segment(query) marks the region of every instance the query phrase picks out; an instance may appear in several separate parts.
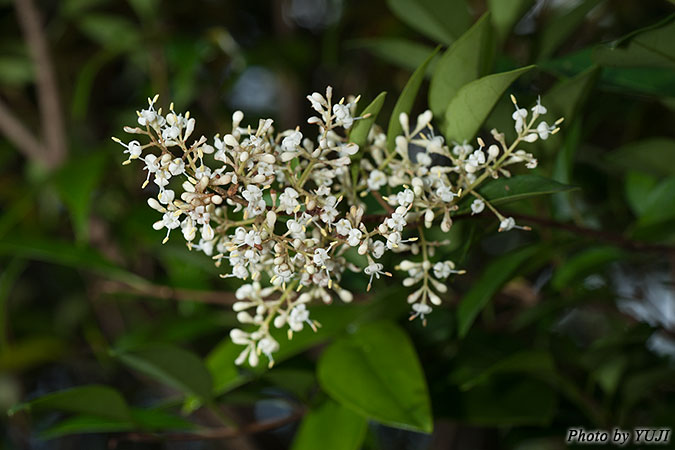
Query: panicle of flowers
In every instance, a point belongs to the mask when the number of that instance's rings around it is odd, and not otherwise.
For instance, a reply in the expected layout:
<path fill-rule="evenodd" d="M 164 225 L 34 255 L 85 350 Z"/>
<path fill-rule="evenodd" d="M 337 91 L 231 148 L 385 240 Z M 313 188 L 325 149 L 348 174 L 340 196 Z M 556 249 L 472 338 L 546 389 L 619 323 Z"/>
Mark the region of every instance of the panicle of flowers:
<path fill-rule="evenodd" d="M 506 217 L 477 191 L 486 180 L 511 176 L 508 166 L 524 163 L 527 169 L 537 168 L 537 158 L 520 148 L 521 145 L 547 139 L 558 132 L 562 118 L 550 125 L 540 117 L 548 112 L 539 99 L 530 111 L 519 107 L 515 98 L 511 96 L 515 111 L 512 116 L 517 137 L 508 145 L 504 134 L 492 129 L 491 134 L 494 142 L 488 146 L 481 137 L 477 138 L 477 147 L 465 142 L 448 145 L 443 137 L 436 134 L 432 124 L 432 112 L 427 110 L 418 116 L 413 127 L 407 114 L 402 113 L 399 118 L 403 134 L 395 138 L 395 149 L 391 153 L 386 150 L 386 135 L 374 127 L 369 136 L 367 151 L 368 157 L 361 162 L 364 195 L 368 190 L 378 197 L 383 190 L 387 194 L 381 197 L 393 213 L 380 227 L 383 233 L 385 225 L 397 233 L 402 233 L 406 224 L 415 225 L 416 236 L 409 232 L 407 239 L 411 244 L 392 249 L 393 251 L 408 250 L 414 255 L 422 255 L 414 260 L 402 260 L 395 269 L 408 273 L 403 282 L 404 286 L 418 286 L 407 298 L 412 307 L 411 319 L 419 317 L 424 321 L 434 305 L 441 304 L 441 295 L 447 292 L 446 278 L 453 274 L 462 274 L 464 270 L 456 270 L 454 262 L 447 260 L 434 260 L 435 249 L 444 246 L 448 241 L 431 241 L 425 238 L 424 230 L 436 225 L 444 232 L 448 232 L 453 224 L 452 215 L 459 210 L 460 202 L 468 208 L 471 214 L 481 214 L 486 208 L 498 217 L 500 231 L 530 228 L 518 225 L 512 217 Z M 403 239 L 395 234 L 394 240 Z"/>
<path fill-rule="evenodd" d="M 434 260 L 437 249 L 447 244 L 448 240 L 432 241 L 425 238 L 424 230 L 438 224 L 443 232 L 449 232 L 460 201 L 471 195 L 471 214 L 481 213 L 486 207 L 499 217 L 501 231 L 519 227 L 512 218 L 502 216 L 476 189 L 485 179 L 511 175 L 505 167 L 522 162 L 529 168 L 537 167 L 534 156 L 517 147 L 522 143 L 545 139 L 558 131 L 559 120 L 552 125 L 538 119 L 547 111 L 538 100 L 530 118 L 527 110 L 517 107 L 513 116 L 518 137 L 508 147 L 503 134 L 491 131 L 496 144 L 487 147 L 479 137 L 477 149 L 466 142 L 449 147 L 442 136 L 434 134 L 431 111 L 424 111 L 411 128 L 407 114 L 399 115 L 403 134 L 396 137 L 394 151 L 388 152 L 386 136 L 377 125 L 371 128 L 365 149 L 350 141 L 348 131 L 361 118 L 354 115 L 359 96 L 334 101 L 330 86 L 323 95 L 316 92 L 307 97 L 315 114 L 306 122 L 317 128 L 316 139 L 305 136 L 300 128 L 276 131 L 270 118 L 246 125 L 242 111 L 232 114 L 231 132 L 194 138 L 195 122 L 189 112 L 177 113 L 172 103 L 165 114 L 157 105 L 158 96 L 148 100 L 148 107 L 138 112 L 137 125 L 123 129 L 137 138 L 127 142 L 114 137 L 128 155 L 124 165 L 138 159 L 147 173 L 143 188 L 153 185 L 148 205 L 162 215 L 152 227 L 166 231 L 164 242 L 168 241 L 173 230 L 180 233 L 189 249 L 206 253 L 222 271 L 221 277 L 243 280 L 233 308 L 242 327 L 231 330 L 231 340 L 244 348 L 235 363 L 257 365 L 263 354 L 271 367 L 280 344 L 270 331 L 284 328 L 289 338 L 306 327 L 315 330 L 321 325 L 310 317 L 309 304 L 316 301 L 331 303 L 335 297 L 350 303 L 354 295 L 340 285 L 346 271 L 363 272 L 370 288 L 374 280 L 390 275 L 381 259 L 385 253 L 410 252 L 415 258 L 402 260 L 396 268 L 407 273 L 403 285 L 409 287 L 417 286 L 407 298 L 412 308 L 411 318 L 425 319 L 447 291 L 446 278 L 460 272 L 450 260 Z M 363 197 L 374 196 L 387 214 L 367 214 Z M 358 151 L 362 160 L 354 171 L 349 164 Z M 361 263 L 345 256 L 353 248 Z"/>

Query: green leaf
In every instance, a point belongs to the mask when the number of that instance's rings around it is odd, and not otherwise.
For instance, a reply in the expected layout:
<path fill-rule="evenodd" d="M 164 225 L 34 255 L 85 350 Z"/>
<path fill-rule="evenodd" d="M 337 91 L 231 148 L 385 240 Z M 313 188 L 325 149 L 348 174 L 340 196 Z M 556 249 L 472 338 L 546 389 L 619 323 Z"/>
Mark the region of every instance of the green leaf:
<path fill-rule="evenodd" d="M 567 286 L 571 286 L 573 281 L 577 280 L 581 277 L 596 272 L 601 271 L 606 264 L 620 259 L 625 256 L 624 252 L 615 247 L 606 246 L 589 249 L 581 252 L 571 258 L 557 270 L 552 280 L 552 285 L 555 289 L 560 290 Z"/>
<path fill-rule="evenodd" d="M 592 66 L 573 77 L 562 81 L 558 83 L 547 92 L 543 97 L 542 103 L 555 115 L 554 120 L 558 117 L 564 117 L 566 121 L 573 121 L 585 103 L 596 81 L 600 71 L 597 66 Z"/>
<path fill-rule="evenodd" d="M 644 211 L 638 222 L 638 227 L 645 227 L 675 219 L 675 208 L 673 208 L 673 200 L 675 197 L 675 177 L 669 177 L 656 186 L 645 200 L 645 206 Z"/>
<path fill-rule="evenodd" d="M 663 137 L 655 137 L 631 143 L 609 153 L 605 158 L 607 164 L 624 170 L 639 171 L 658 176 L 671 176 L 675 175 L 675 140 Z"/>
<path fill-rule="evenodd" d="M 449 103 L 455 96 L 461 87 L 479 77 L 485 65 L 484 57 L 487 44 L 491 36 L 489 13 L 482 16 L 475 24 L 444 52 L 437 64 L 429 85 L 429 106 L 435 117 L 443 118 Z"/>
<path fill-rule="evenodd" d="M 467 6 L 464 0 L 387 0 L 388 8 L 401 20 L 414 29 L 439 43 L 449 44 L 469 27 L 471 20 Z"/>
<path fill-rule="evenodd" d="M 93 41 L 105 48 L 114 50 L 121 49 L 131 49 L 141 41 L 141 38 L 138 27 L 131 21 L 125 17 L 117 15 L 96 13 L 91 13 L 80 18 L 78 24 L 82 32 Z"/>
<path fill-rule="evenodd" d="M 358 115 L 364 117 L 369 113 L 369 117 L 356 121 L 349 133 L 349 140 L 358 145 L 361 151 L 367 143 L 367 138 L 371 128 L 375 122 L 380 111 L 384 103 L 386 96 L 386 92 L 382 92 L 362 111 Z M 362 151 L 356 154 L 361 155 Z"/>
<path fill-rule="evenodd" d="M 118 280 L 134 286 L 147 287 L 151 284 L 140 277 L 121 268 L 107 260 L 94 249 L 87 247 L 75 246 L 70 242 L 47 240 L 37 237 L 30 237 L 12 236 L 12 238 L 0 239 L 0 254 L 8 254 L 41 261 L 92 271 L 108 279 Z"/>
<path fill-rule="evenodd" d="M 486 382 L 491 378 L 505 373 L 527 374 L 541 377 L 551 373 L 555 370 L 554 362 L 550 353 L 542 350 L 524 350 L 513 354 L 499 361 L 485 370 L 476 374 L 461 384 L 459 389 L 468 390 Z"/>
<path fill-rule="evenodd" d="M 210 399 L 212 392 L 212 380 L 209 372 L 201 359 L 193 353 L 181 348 L 166 344 L 156 344 L 145 348 L 133 351 L 113 350 L 112 355 L 131 368 L 152 377 L 162 383 L 177 389 L 187 394 L 195 395 L 203 400 Z"/>
<path fill-rule="evenodd" d="M 414 71 L 401 93 L 393 109 L 389 122 L 387 134 L 387 147 L 389 152 L 393 152 L 395 148 L 395 138 L 402 133 L 402 128 L 399 119 L 400 114 L 405 112 L 410 115 L 415 99 L 423 81 L 427 66 L 437 53 L 441 47 L 437 47 L 418 68 Z"/>
<path fill-rule="evenodd" d="M 103 174 L 106 162 L 105 153 L 99 152 L 83 157 L 74 158 L 56 174 L 54 181 L 57 189 L 63 201 L 69 209 L 74 228 L 80 242 L 87 241 L 89 222 L 89 213 L 92 197 L 92 193 L 100 182 Z"/>
<path fill-rule="evenodd" d="M 109 419 L 125 421 L 131 418 L 130 411 L 124 398 L 115 390 L 109 387 L 100 385 L 88 385 L 68 389 L 48 394 L 26 403 L 22 403 L 11 408 L 8 414 L 12 415 L 21 410 L 40 411 L 51 410 L 90 415 Z"/>
<path fill-rule="evenodd" d="M 320 385 L 333 399 L 363 415 L 388 425 L 430 433 L 433 427 L 429 398 L 425 378 L 414 348 L 408 336 L 395 324 L 388 322 L 380 322 L 362 326 L 352 335 L 338 339 L 324 351 L 317 366 L 317 374 Z"/>
<path fill-rule="evenodd" d="M 675 49 L 672 44 L 675 39 L 675 14 L 654 25 L 634 32 L 610 45 L 597 47 L 593 54 L 594 60 L 601 65 L 613 67 L 654 67 L 670 69 L 675 68 Z"/>
<path fill-rule="evenodd" d="M 433 51 L 432 47 L 402 38 L 371 38 L 367 39 L 361 39 L 348 42 L 346 47 L 358 49 L 363 49 L 371 53 L 377 57 L 393 65 L 410 70 L 414 70 L 422 64 L 429 54 Z M 434 61 L 427 67 L 427 76 L 434 66 Z"/>
<path fill-rule="evenodd" d="M 534 2 L 534 0 L 511 0 L 507 1 L 499 0 L 488 0 L 488 4 L 491 15 L 492 22 L 501 42 L 508 36 L 513 27 L 527 10 Z"/>
<path fill-rule="evenodd" d="M 634 214 L 639 217 L 644 214 L 648 206 L 649 206 L 645 200 L 649 197 L 649 195 L 658 183 L 658 178 L 638 172 L 631 171 L 626 175 L 625 186 L 625 196 Z"/>
<path fill-rule="evenodd" d="M 543 28 L 539 42 L 539 49 L 538 60 L 544 59 L 550 56 L 581 24 L 585 19 L 589 11 L 604 0 L 584 0 L 577 6 L 561 15 L 553 16 Z"/>
<path fill-rule="evenodd" d="M 315 450 L 320 448 L 324 450 L 357 450 L 361 448 L 367 427 L 367 422 L 365 418 L 329 399 L 317 408 L 312 410 L 306 414 L 293 441 L 292 450 Z"/>
<path fill-rule="evenodd" d="M 193 424 L 180 417 L 158 409 L 143 409 L 131 408 L 132 420 L 118 420 L 88 415 L 78 415 L 63 420 L 39 434 L 42 439 L 52 439 L 64 436 L 77 434 L 100 433 L 131 431 L 138 429 L 150 431 L 169 430 L 188 430 L 194 428 Z"/>
<path fill-rule="evenodd" d="M 526 174 L 524 175 L 517 175 L 510 178 L 500 178 L 496 180 L 492 180 L 486 183 L 478 189 L 478 193 L 494 205 L 498 205 L 529 198 L 537 196 L 569 191 L 577 188 L 572 186 L 560 183 L 551 179 L 536 175 Z M 471 200 L 467 196 L 466 200 L 460 203 L 458 213 L 469 212 Z"/>
<path fill-rule="evenodd" d="M 474 137 L 482 124 L 488 116 L 490 112 L 504 92 L 516 79 L 533 68 L 535 66 L 528 66 L 516 70 L 490 75 L 473 81 L 462 87 L 447 107 L 445 114 L 445 137 L 448 142 L 456 141 L 461 142 L 465 139 L 469 140 Z"/>
<path fill-rule="evenodd" d="M 537 253 L 538 248 L 530 246 L 507 254 L 493 260 L 486 268 L 481 276 L 461 301 L 457 311 L 458 327 L 459 336 L 464 337 L 468 332 L 476 317 L 505 283 L 509 281 L 519 268 L 529 259 Z"/>

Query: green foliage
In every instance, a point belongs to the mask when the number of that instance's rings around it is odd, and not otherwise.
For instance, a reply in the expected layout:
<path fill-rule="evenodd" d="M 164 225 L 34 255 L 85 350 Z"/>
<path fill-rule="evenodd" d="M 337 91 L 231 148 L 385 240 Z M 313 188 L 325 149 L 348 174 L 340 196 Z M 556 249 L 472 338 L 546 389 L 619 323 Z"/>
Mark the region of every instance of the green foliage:
<path fill-rule="evenodd" d="M 388 6 L 398 18 L 419 32 L 440 43 L 449 44 L 461 34 L 469 26 L 471 21 L 466 3 L 462 0 L 388 0 Z"/>
<path fill-rule="evenodd" d="M 327 399 L 323 404 L 308 413 L 301 424 L 293 443 L 292 450 L 312 450 L 318 448 L 329 450 L 357 450 L 361 448 L 365 435 L 367 424 L 366 419 L 347 408 Z"/>
<path fill-rule="evenodd" d="M 334 400 L 358 413 L 386 424 L 430 433 L 433 428 L 430 406 L 430 401 L 423 372 L 411 342 L 403 330 L 388 322 L 380 322 L 360 327 L 354 334 L 338 340 L 325 350 L 317 367 L 318 378 L 322 387 Z"/>
<path fill-rule="evenodd" d="M 486 76 L 473 81 L 465 85 L 460 89 L 447 106 L 445 113 L 445 122 L 444 135 L 448 140 L 461 142 L 473 138 L 497 102 L 501 98 L 508 87 L 519 77 L 533 68 L 533 65 L 510 71 Z"/>

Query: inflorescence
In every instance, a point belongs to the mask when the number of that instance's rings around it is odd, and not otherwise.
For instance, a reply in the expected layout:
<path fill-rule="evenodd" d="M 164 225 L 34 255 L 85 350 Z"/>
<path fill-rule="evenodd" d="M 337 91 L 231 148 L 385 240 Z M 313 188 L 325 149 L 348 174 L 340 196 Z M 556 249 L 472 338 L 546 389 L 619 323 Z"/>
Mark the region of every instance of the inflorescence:
<path fill-rule="evenodd" d="M 518 148 L 521 143 L 545 139 L 558 131 L 562 118 L 551 125 L 539 119 L 547 110 L 539 101 L 530 111 L 518 106 L 513 96 L 516 139 L 508 146 L 504 135 L 492 129 L 495 144 L 487 147 L 480 137 L 477 148 L 466 142 L 450 146 L 433 130 L 430 110 L 419 115 L 413 128 L 406 113 L 399 115 L 404 135 L 396 136 L 394 151 L 387 151 L 386 136 L 378 126 L 371 127 L 365 149 L 349 141 L 349 131 L 355 122 L 364 118 L 354 116 L 359 97 L 334 103 L 330 86 L 324 96 L 316 92 L 307 97 L 315 113 L 307 122 L 318 127 L 316 141 L 304 136 L 299 128 L 275 132 L 272 119 L 260 120 L 256 127 L 242 125 L 245 116 L 239 110 L 233 114 L 231 132 L 221 136 L 192 138 L 196 119 L 174 111 L 173 103 L 166 114 L 156 107 L 158 96 L 148 100 L 150 105 L 138 113 L 138 126 L 123 129 L 145 141 L 113 139 L 125 148 L 126 164 L 136 159 L 144 162 L 147 175 L 143 189 L 152 181 L 158 188 L 157 195 L 148 199 L 148 205 L 162 215 L 153 226 L 156 230 L 166 230 L 165 243 L 175 229 L 183 235 L 189 249 L 202 251 L 224 269 L 220 277 L 240 279 L 245 282 L 236 292 L 237 302 L 233 305 L 238 321 L 254 330 L 233 329 L 230 334 L 232 341 L 245 347 L 235 363 L 256 366 L 262 353 L 272 366 L 279 343 L 270 333 L 271 327 L 287 329 L 289 339 L 306 326 L 315 330 L 321 324 L 311 319 L 307 304 L 316 300 L 329 304 L 335 296 L 350 303 L 354 294 L 340 285 L 345 271 L 363 272 L 369 281 L 391 275 L 380 261 L 385 252 L 413 254 L 413 258 L 401 260 L 395 269 L 406 272 L 403 285 L 412 289 L 407 299 L 412 308 L 411 318 L 425 319 L 447 290 L 446 279 L 452 274 L 464 273 L 451 260 L 434 261 L 435 249 L 449 242 L 425 239 L 424 230 L 436 225 L 448 233 L 459 201 L 469 196 L 472 215 L 481 213 L 486 207 L 498 217 L 500 232 L 520 227 L 513 218 L 504 216 L 475 190 L 486 180 L 511 175 L 505 167 L 522 162 L 531 169 L 538 165 L 533 155 Z M 365 196 L 372 195 L 387 214 L 366 216 Z M 348 166 L 358 152 L 361 159 L 356 178 Z M 355 258 L 345 255 L 353 248 L 359 256 Z"/>

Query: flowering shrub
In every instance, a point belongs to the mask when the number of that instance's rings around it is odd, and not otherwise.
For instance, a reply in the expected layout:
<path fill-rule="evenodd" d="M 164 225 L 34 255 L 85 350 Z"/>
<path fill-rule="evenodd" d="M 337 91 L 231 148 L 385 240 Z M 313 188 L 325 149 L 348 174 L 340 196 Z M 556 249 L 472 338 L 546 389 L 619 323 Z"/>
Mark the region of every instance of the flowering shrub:
<path fill-rule="evenodd" d="M 503 133 L 493 129 L 491 146 L 478 137 L 476 147 L 468 143 L 449 143 L 433 129 L 431 110 L 418 115 L 413 127 L 405 111 L 398 116 L 403 134 L 396 137 L 393 152 L 387 149 L 387 136 L 377 125 L 370 128 L 364 148 L 351 141 L 349 131 L 360 118 L 355 113 L 359 97 L 335 100 L 330 86 L 324 95 L 316 92 L 306 97 L 317 114 L 306 121 L 319 129 L 315 140 L 305 136 L 299 128 L 276 132 L 271 119 L 259 121 L 256 128 L 245 124 L 242 111 L 234 112 L 230 134 L 193 138 L 196 122 L 188 113 L 176 113 L 172 103 L 165 115 L 157 106 L 157 95 L 138 115 L 138 126 L 124 128 L 127 133 L 138 135 L 140 140 L 123 141 L 114 137 L 128 155 L 125 165 L 137 159 L 144 162 L 147 175 L 144 188 L 152 181 L 158 188 L 156 195 L 148 199 L 148 205 L 163 216 L 152 226 L 157 230 L 166 229 L 165 243 L 173 230 L 179 229 L 189 249 L 204 252 L 223 270 L 221 277 L 233 277 L 246 282 L 237 291 L 233 308 L 241 325 L 253 325 L 251 331 L 235 328 L 229 333 L 232 341 L 245 347 L 235 362 L 256 366 L 262 353 L 272 367 L 280 343 L 271 336 L 270 327 L 287 328 L 289 338 L 306 326 L 315 330 L 321 324 L 311 319 L 307 304 L 316 301 L 331 303 L 335 297 L 350 303 L 354 294 L 340 286 L 345 271 L 363 272 L 368 279 L 368 291 L 374 279 L 392 275 L 380 260 L 386 251 L 402 255 L 396 269 L 406 273 L 402 284 L 412 290 L 406 298 L 412 309 L 411 317 L 424 320 L 447 291 L 445 281 L 451 274 L 462 274 L 451 260 L 435 260 L 435 249 L 448 242 L 426 239 L 424 230 L 436 226 L 448 233 L 459 202 L 468 197 L 472 214 L 481 213 L 486 207 L 499 219 L 499 231 L 521 228 L 512 217 L 505 217 L 476 190 L 485 180 L 511 176 L 508 167 L 519 163 L 532 170 L 537 167 L 537 158 L 519 147 L 557 133 L 561 118 L 550 125 L 541 118 L 548 112 L 539 100 L 530 110 L 519 107 L 513 95 L 515 140 L 508 144 Z M 387 214 L 371 214 L 362 198 L 372 194 Z M 359 154 L 359 165 L 350 170 L 353 156 Z"/>

